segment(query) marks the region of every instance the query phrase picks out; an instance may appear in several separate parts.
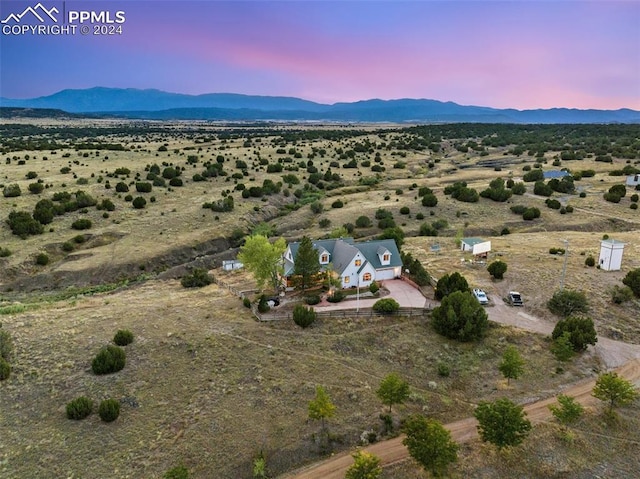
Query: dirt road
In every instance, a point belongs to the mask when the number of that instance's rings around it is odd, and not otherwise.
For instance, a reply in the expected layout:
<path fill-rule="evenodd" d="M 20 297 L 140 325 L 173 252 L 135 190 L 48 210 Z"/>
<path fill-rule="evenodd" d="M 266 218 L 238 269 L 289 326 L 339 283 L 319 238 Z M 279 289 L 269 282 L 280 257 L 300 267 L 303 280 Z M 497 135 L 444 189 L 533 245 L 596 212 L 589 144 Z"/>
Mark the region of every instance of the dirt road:
<path fill-rule="evenodd" d="M 596 351 L 608 368 L 615 369 L 620 375 L 640 386 L 640 346 L 628 344 L 599 337 Z M 527 314 L 524 309 L 512 308 L 500 303 L 488 309 L 490 320 L 503 324 L 511 325 L 527 330 L 549 335 L 553 329 L 553 324 Z M 324 461 L 282 476 L 281 479 L 343 479 L 346 471 L 353 462 L 349 452 L 345 452 Z M 379 457 L 383 466 L 388 466 L 405 460 L 409 457 L 408 452 L 402 442 L 404 436 L 377 443 L 364 448 Z M 477 421 L 472 417 L 447 424 L 444 426 L 451 431 L 453 439 L 461 444 L 477 438 Z M 590 395 L 595 383 L 595 378 L 574 384 L 564 390 L 563 394 L 571 396 L 585 406 L 593 405 L 598 401 Z M 549 420 L 551 416 L 548 406 L 556 401 L 554 397 L 525 405 L 524 409 L 530 421 L 534 424 Z"/>

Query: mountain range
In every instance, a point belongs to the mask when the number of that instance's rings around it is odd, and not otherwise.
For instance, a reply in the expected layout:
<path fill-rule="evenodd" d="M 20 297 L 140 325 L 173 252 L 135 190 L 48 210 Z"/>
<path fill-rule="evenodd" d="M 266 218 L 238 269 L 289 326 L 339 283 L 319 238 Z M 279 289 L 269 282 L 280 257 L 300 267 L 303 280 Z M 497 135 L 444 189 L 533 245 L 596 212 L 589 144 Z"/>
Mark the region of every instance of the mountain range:
<path fill-rule="evenodd" d="M 472 122 L 495 123 L 640 123 L 640 111 L 628 109 L 609 110 L 553 108 L 549 109 L 520 110 L 460 105 L 456 103 L 425 99 L 367 100 L 348 103 L 323 104 L 292 97 L 247 95 L 226 93 L 214 93 L 198 95 L 171 93 L 153 89 L 127 89 L 96 87 L 88 89 L 67 89 L 48 96 L 29 99 L 0 98 L 0 107 L 39 109 L 56 109 L 75 114 L 157 120 L 221 120 L 244 121 L 261 120 L 367 122 Z"/>

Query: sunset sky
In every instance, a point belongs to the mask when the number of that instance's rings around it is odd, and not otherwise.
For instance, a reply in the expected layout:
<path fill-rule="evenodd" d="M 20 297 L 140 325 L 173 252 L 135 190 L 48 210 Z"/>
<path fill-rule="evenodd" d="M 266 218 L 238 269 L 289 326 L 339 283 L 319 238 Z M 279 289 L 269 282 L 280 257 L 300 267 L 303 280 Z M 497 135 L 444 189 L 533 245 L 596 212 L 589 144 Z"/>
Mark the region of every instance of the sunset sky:
<path fill-rule="evenodd" d="M 570 0 L 484 1 L 303 1 L 114 1 L 94 0 L 61 2 L 41 0 L 42 5 L 63 10 L 125 11 L 126 17 L 122 35 L 0 35 L 0 97 L 27 98 L 48 95 L 67 88 L 111 87 L 148 88 L 191 94 L 226 92 L 262 95 L 293 96 L 324 103 L 370 99 L 426 98 L 463 104 L 518 109 L 561 107 L 610 109 L 627 108 L 640 109 L 640 0 L 586 2 Z M 0 1 L 1 20 L 39 2 Z M 25 16 L 22 23 L 37 22 Z"/>

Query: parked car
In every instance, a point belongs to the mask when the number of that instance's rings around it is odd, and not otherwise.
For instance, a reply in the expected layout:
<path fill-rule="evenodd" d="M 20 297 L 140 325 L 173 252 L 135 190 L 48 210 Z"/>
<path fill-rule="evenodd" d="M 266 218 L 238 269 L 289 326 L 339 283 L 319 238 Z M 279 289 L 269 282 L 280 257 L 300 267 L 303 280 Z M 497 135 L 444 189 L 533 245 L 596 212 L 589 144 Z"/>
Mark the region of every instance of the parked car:
<path fill-rule="evenodd" d="M 472 292 L 473 292 L 473 294 L 481 305 L 485 305 L 489 303 L 489 301 L 488 297 L 484 291 L 482 289 L 478 288 L 474 288 Z"/>
<path fill-rule="evenodd" d="M 515 306 L 523 306 L 523 302 L 522 297 L 520 293 L 515 291 L 510 291 L 507 298 L 510 305 Z"/>
<path fill-rule="evenodd" d="M 280 305 L 280 299 L 277 297 L 267 298 L 267 303 L 271 308 L 276 307 Z"/>

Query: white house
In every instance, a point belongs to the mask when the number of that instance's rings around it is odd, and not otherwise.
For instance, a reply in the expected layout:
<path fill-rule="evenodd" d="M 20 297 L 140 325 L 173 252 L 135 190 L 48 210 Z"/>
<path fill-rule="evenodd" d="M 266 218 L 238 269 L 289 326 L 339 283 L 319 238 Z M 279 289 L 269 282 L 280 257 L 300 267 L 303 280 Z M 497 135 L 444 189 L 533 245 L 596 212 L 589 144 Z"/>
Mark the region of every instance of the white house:
<path fill-rule="evenodd" d="M 340 277 L 342 288 L 357 287 L 367 287 L 374 281 L 378 281 L 400 277 L 402 270 L 402 263 L 399 251 L 394 240 L 388 239 L 355 243 L 352 237 L 313 241 L 313 247 L 318 253 L 318 261 L 323 271 L 330 265 L 335 273 Z M 290 286 L 295 264 L 295 259 L 299 246 L 299 242 L 289 243 L 283 255 L 284 265 L 284 276 L 288 287 Z"/>
<path fill-rule="evenodd" d="M 601 246 L 599 260 L 598 264 L 602 270 L 609 271 L 617 271 L 621 269 L 621 265 L 624 247 L 625 243 L 611 239 L 601 240 Z"/>
<path fill-rule="evenodd" d="M 627 176 L 626 183 L 627 186 L 631 186 L 635 187 L 639 185 L 640 185 L 640 174 L 637 174 L 633 175 Z"/>

